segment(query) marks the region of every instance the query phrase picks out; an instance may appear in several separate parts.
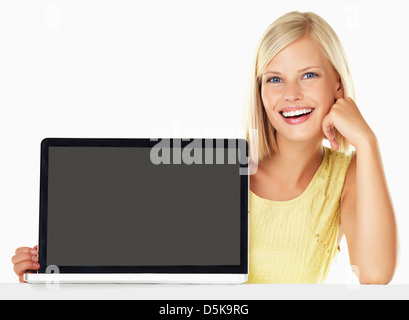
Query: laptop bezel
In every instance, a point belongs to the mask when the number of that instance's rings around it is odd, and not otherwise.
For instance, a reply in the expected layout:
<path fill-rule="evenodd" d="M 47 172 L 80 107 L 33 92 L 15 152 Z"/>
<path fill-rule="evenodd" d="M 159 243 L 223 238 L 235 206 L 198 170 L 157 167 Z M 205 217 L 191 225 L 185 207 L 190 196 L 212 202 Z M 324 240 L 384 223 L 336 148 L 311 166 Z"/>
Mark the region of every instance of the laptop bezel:
<path fill-rule="evenodd" d="M 244 170 L 247 174 L 240 174 L 240 265 L 216 265 L 178 266 L 58 266 L 58 273 L 133 273 L 194 274 L 248 274 L 248 238 L 249 186 L 248 163 L 243 163 L 239 162 L 240 170 Z M 41 143 L 40 195 L 39 232 L 39 260 L 40 268 L 38 273 L 47 273 L 47 222 L 48 210 L 47 206 L 48 198 L 48 164 L 49 148 L 61 146 L 66 147 L 138 147 L 152 147 L 164 140 L 172 149 L 175 138 L 152 139 L 140 138 L 114 138 L 110 139 L 102 138 L 44 138 Z M 207 147 L 206 140 L 213 140 L 213 148 L 220 147 L 222 144 L 224 149 L 234 147 L 239 149 L 241 155 L 245 155 L 248 160 L 248 142 L 244 139 L 185 139 L 178 139 L 178 146 L 183 148 L 194 140 L 202 140 L 202 148 Z"/>

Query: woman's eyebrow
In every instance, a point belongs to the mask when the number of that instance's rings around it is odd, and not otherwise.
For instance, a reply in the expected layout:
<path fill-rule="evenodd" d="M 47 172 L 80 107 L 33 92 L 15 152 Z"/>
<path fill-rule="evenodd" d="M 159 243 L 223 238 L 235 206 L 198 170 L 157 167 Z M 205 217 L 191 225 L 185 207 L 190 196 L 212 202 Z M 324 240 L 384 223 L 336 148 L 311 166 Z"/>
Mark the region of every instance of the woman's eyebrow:
<path fill-rule="evenodd" d="M 267 71 L 263 73 L 263 75 L 270 74 L 277 74 L 281 75 L 281 73 L 277 71 L 267 70 Z M 310 66 L 305 68 L 304 68 L 297 71 L 298 72 L 302 72 L 309 69 L 314 68 L 320 68 L 320 66 Z"/>

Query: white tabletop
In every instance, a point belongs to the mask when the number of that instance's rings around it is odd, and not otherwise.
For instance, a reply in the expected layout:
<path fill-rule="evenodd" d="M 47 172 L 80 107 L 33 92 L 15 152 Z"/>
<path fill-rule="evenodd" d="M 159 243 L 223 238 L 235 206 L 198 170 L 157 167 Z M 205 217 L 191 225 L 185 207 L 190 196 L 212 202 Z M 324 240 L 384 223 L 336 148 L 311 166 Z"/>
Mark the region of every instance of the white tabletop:
<path fill-rule="evenodd" d="M 57 284 L 53 285 L 39 284 L 11 283 L 9 284 L 0 284 L 0 299 L 72 299 L 111 299 L 154 300 L 264 300 L 287 299 L 393 299 L 409 299 L 409 285 L 336 285 L 266 284 L 218 285 L 186 285 L 164 284 Z"/>

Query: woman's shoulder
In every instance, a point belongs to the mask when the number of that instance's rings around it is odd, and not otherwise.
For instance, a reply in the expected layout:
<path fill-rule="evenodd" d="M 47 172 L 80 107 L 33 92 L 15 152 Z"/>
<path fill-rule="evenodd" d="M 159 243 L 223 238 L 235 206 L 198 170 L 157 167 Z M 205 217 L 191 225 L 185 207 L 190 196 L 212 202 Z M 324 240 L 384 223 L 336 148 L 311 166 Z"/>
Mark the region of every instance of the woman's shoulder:
<path fill-rule="evenodd" d="M 342 151 L 331 149 L 333 148 L 324 147 L 326 150 L 327 158 L 326 165 L 326 169 L 332 174 L 343 176 L 345 178 L 350 165 L 355 157 L 355 151 Z"/>
<path fill-rule="evenodd" d="M 351 178 L 354 173 L 355 159 L 355 153 L 351 151 L 347 152 L 331 149 L 333 148 L 324 147 L 326 152 L 326 156 L 325 161 L 323 168 L 323 174 L 327 185 L 333 190 L 340 190 L 337 192 L 341 192 L 341 199 L 343 198 L 345 191 L 349 189 L 349 185 L 354 182 Z"/>
<path fill-rule="evenodd" d="M 338 155 L 339 160 L 345 167 L 344 169 L 345 173 L 345 177 L 343 185 L 343 188 L 341 196 L 341 205 L 343 201 L 343 200 L 348 193 L 355 193 L 355 186 L 356 178 L 355 180 L 356 170 L 356 155 L 355 150 L 353 150 L 348 153 L 334 150 L 330 152 L 336 152 L 341 155 Z"/>

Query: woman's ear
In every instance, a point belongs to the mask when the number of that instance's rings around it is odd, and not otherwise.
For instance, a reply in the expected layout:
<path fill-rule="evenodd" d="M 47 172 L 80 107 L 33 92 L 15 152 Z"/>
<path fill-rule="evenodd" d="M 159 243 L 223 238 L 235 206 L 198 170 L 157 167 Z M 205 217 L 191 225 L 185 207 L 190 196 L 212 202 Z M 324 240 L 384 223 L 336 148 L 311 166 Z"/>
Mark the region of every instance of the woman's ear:
<path fill-rule="evenodd" d="M 338 75 L 338 80 L 336 85 L 336 89 L 335 96 L 334 95 L 335 100 L 337 100 L 341 98 L 344 98 L 344 91 L 343 87 L 342 82 L 339 76 Z"/>

